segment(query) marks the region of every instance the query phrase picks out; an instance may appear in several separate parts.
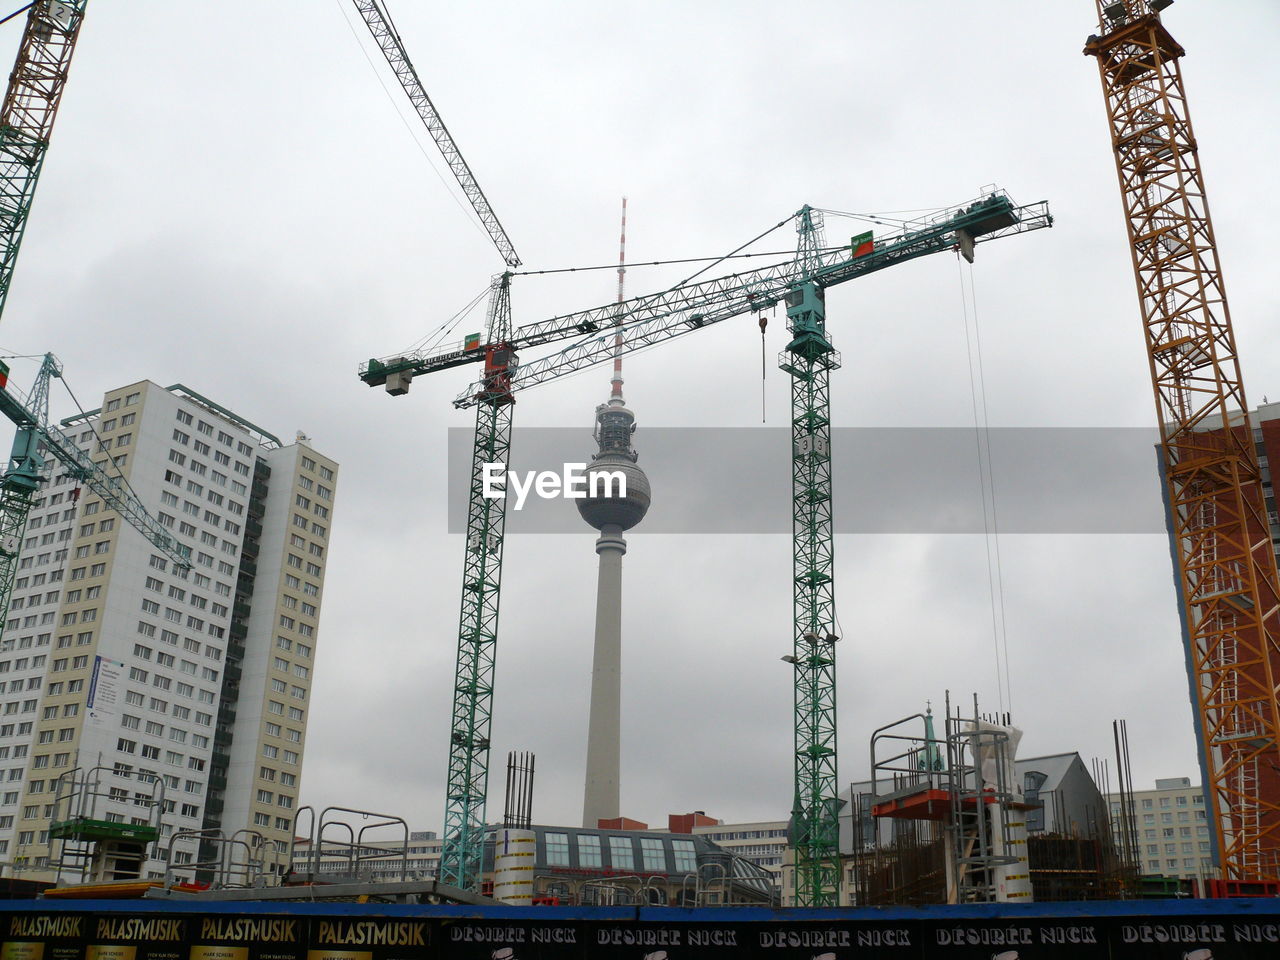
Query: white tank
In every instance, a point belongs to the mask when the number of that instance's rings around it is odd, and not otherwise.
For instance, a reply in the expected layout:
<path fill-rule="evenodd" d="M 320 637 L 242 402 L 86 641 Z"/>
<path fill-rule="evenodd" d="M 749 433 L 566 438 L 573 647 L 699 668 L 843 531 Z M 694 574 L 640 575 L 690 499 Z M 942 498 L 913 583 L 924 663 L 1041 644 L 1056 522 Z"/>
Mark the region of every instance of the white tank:
<path fill-rule="evenodd" d="M 1015 863 L 998 865 L 994 870 L 997 902 L 1032 902 L 1034 898 L 1029 868 L 1025 803 L 1022 783 L 1016 774 L 1015 763 L 1016 753 L 1023 733 L 1019 728 L 978 721 L 978 729 L 1004 732 L 1008 737 L 1007 742 L 996 748 L 985 748 L 980 751 L 979 766 L 984 788 L 995 791 L 1000 783 L 1010 795 L 1003 812 L 1008 827 L 1003 836 L 996 819 L 1001 814 L 992 808 L 991 841 L 993 855 L 1015 857 Z"/>
<path fill-rule="evenodd" d="M 497 833 L 495 848 L 495 861 L 493 897 L 501 902 L 519 906 L 531 906 L 534 890 L 536 832 L 529 830 L 504 828 Z"/>

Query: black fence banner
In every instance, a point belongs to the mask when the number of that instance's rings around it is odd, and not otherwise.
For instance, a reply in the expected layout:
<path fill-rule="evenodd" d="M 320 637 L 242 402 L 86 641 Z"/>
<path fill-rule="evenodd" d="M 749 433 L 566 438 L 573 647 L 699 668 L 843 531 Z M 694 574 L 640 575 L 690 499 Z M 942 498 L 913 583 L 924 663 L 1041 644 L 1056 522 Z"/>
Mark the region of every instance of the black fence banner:
<path fill-rule="evenodd" d="M 273 904 L 269 913 L 259 904 L 220 904 L 217 911 L 203 911 L 189 903 L 130 909 L 113 902 L 108 909 L 20 909 L 13 902 L 0 908 L 0 960 L 693 960 L 1109 960 L 1276 960 L 1280 955 L 1280 900 L 1156 904 L 1149 915 L 1140 903 L 959 907 L 817 911 L 534 908 L 530 909 L 368 905 L 364 912 L 350 904 Z"/>

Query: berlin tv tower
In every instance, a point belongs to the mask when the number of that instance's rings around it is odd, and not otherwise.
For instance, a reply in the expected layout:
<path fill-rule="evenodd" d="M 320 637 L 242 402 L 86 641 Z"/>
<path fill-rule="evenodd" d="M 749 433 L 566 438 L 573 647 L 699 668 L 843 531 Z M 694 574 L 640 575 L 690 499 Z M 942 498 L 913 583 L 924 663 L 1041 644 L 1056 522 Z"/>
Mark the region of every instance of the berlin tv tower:
<path fill-rule="evenodd" d="M 599 532 L 595 548 L 599 558 L 598 584 L 583 815 L 583 827 L 595 828 L 600 820 L 620 817 L 620 733 L 622 557 L 627 550 L 623 533 L 643 520 L 651 502 L 648 477 L 637 464 L 637 455 L 630 443 L 636 416 L 624 403 L 621 352 L 623 334 L 619 331 L 615 340 L 614 366 L 609 401 L 597 407 L 595 433 L 598 448 L 588 472 L 587 497 L 577 501 L 580 515 Z M 625 478 L 625 496 L 604 496 L 610 488 L 592 483 L 591 475 L 599 471 L 620 472 Z M 617 296 L 619 304 L 624 300 L 626 201 L 623 197 Z"/>

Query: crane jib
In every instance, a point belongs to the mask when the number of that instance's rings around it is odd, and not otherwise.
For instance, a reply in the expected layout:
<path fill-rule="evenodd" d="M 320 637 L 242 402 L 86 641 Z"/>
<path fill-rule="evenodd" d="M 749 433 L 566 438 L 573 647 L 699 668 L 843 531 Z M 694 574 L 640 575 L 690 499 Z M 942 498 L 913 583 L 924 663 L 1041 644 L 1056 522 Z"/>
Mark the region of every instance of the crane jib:
<path fill-rule="evenodd" d="M 798 283 L 811 282 L 825 288 L 925 255 L 956 249 L 970 258 L 973 244 L 1002 236 L 1053 226 L 1045 202 L 1018 207 L 1005 194 L 995 194 L 939 215 L 923 227 L 880 241 L 872 253 L 854 257 L 848 248 L 826 252 L 815 269 L 793 260 L 755 271 L 728 276 L 567 315 L 517 328 L 511 338 L 516 350 L 566 340 L 577 340 L 557 352 L 523 364 L 510 383 L 513 391 L 543 383 L 611 359 L 618 349 L 618 332 L 622 332 L 622 352 L 632 352 L 753 310 L 764 309 L 783 299 Z M 453 401 L 457 408 L 471 407 L 476 402 L 483 384 L 474 382 Z M 417 365 L 420 373 L 439 368 L 433 358 L 425 358 Z M 607 329 L 606 333 L 582 337 L 582 328 Z"/>

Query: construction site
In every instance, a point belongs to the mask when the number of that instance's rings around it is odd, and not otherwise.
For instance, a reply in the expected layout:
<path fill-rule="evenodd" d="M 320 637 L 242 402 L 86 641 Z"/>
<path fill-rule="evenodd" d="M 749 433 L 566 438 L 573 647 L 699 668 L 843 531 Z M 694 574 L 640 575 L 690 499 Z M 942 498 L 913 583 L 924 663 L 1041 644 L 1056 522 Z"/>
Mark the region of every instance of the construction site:
<path fill-rule="evenodd" d="M 1279 13 L 1263 2 L 1210 16 L 1169 0 L 1081 0 L 1023 18 L 1023 4 L 993 0 L 981 20 L 930 2 L 925 76 L 898 76 L 915 44 L 852 36 L 863 12 L 815 0 L 791 24 L 717 3 L 651 11 L 435 9 L 377 0 L 197 11 L 86 0 L 34 0 L 0 19 L 17 52 L 0 115 L 0 405 L 16 432 L 0 491 L 0 890 L 1 960 L 366 960 L 411 957 L 757 956 L 1266 958 L 1280 945 L 1280 524 L 1269 466 L 1280 453 L 1279 387 L 1264 206 L 1242 188 L 1270 151 L 1232 141 L 1233 67 L 1280 39 Z M 876 11 L 874 28 L 905 37 L 912 15 Z M 100 406 L 80 402 L 72 386 L 107 376 Z M 1192 131 L 1201 82 L 1217 110 Z M 1233 327 L 1222 261 L 1243 304 Z M 293 442 L 259 424 L 296 420 Z M 672 809 L 664 829 L 634 816 Z M 1208 194 L 1228 211 L 1215 235 Z"/>

